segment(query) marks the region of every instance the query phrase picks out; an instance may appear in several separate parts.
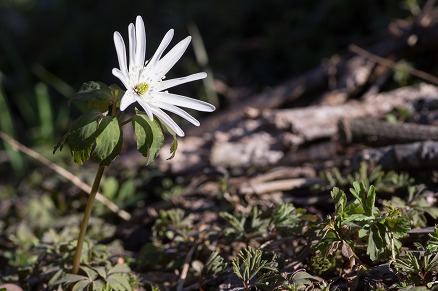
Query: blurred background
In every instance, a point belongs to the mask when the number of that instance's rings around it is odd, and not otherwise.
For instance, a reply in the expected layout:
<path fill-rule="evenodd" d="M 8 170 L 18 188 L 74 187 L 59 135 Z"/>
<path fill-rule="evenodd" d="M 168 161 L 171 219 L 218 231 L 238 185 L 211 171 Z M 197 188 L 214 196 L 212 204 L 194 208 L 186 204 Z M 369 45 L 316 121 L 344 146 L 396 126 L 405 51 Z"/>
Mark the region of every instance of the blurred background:
<path fill-rule="evenodd" d="M 85 82 L 93 80 L 110 84 L 119 82 L 111 73 L 111 69 L 118 66 L 113 40 L 113 32 L 117 30 L 127 39 L 127 27 L 139 14 L 145 19 L 147 38 L 147 58 L 151 56 L 169 28 L 176 29 L 172 46 L 189 34 L 193 37 L 192 45 L 167 77 L 181 76 L 200 71 L 208 71 L 211 80 L 195 82 L 175 89 L 175 92 L 206 100 L 217 105 L 219 111 L 231 106 L 238 100 L 275 86 L 324 62 L 334 55 L 345 53 L 348 45 L 387 28 L 388 24 L 396 18 L 407 18 L 419 12 L 422 2 L 414 0 L 297 0 L 181 1 L 177 0 L 157 1 L 134 1 L 0 0 L 0 130 L 47 157 L 77 172 L 67 149 L 52 156 L 53 147 L 67 130 L 72 121 L 82 113 L 74 103 L 70 107 L 67 100 Z M 40 164 L 16 151 L 8 143 L 0 142 L 0 192 L 14 193 L 16 185 L 22 185 L 23 177 L 37 176 L 32 183 L 40 184 L 43 175 L 33 172 Z"/>
<path fill-rule="evenodd" d="M 171 28 L 176 29 L 173 44 L 191 34 L 194 40 L 183 58 L 170 73 L 175 77 L 203 70 L 211 72 L 215 81 L 208 83 L 197 82 L 177 89 L 179 93 L 194 94 L 219 105 L 219 109 L 232 105 L 233 99 L 250 95 L 276 85 L 325 61 L 334 54 L 341 54 L 349 44 L 370 34 L 383 29 L 394 19 L 408 17 L 418 4 L 416 0 L 300 0 L 284 0 L 262 1 L 255 0 L 225 1 L 128 1 L 0 0 L 0 128 L 30 146 L 52 146 L 68 127 L 70 120 L 80 114 L 74 106 L 68 108 L 67 99 L 86 81 L 95 80 L 110 84 L 119 82 L 111 73 L 112 68 L 118 66 L 113 41 L 113 32 L 117 30 L 127 39 L 127 25 L 135 20 L 136 15 L 142 15 L 145 21 L 147 34 L 147 58 L 152 55 L 164 34 Z M 0 161 L 0 167 L 3 174 L 8 167 L 7 158 L 3 155 Z"/>

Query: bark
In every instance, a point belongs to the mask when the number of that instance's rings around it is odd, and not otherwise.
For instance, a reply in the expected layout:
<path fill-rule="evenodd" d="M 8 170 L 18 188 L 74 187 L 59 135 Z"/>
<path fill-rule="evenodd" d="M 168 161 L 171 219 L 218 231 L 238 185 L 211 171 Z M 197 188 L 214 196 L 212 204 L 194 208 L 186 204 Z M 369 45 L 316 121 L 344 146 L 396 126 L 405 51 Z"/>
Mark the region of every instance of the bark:
<path fill-rule="evenodd" d="M 405 123 L 390 123 L 368 118 L 362 118 L 364 119 L 342 120 L 339 123 L 339 132 L 340 142 L 346 145 L 353 143 L 359 143 L 374 146 L 384 146 L 394 144 L 402 144 L 428 140 L 438 140 L 438 127 L 433 126 Z"/>
<path fill-rule="evenodd" d="M 355 155 L 352 160 L 352 167 L 358 169 L 361 161 L 366 161 L 373 164 L 381 165 L 384 170 L 396 170 L 394 171 L 405 170 L 434 169 L 438 163 L 438 142 L 434 141 L 424 141 L 401 145 L 394 145 L 382 148 L 372 149 L 364 149 Z"/>

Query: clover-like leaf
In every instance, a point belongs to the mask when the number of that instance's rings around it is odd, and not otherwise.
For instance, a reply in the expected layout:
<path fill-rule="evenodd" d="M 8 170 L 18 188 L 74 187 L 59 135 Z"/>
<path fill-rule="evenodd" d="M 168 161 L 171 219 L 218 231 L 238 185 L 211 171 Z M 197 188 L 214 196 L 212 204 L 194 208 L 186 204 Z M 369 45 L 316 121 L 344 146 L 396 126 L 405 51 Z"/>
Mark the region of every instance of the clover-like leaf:
<path fill-rule="evenodd" d="M 160 125 L 157 119 L 155 118 L 151 121 L 147 115 L 138 113 L 132 118 L 132 122 L 137 139 L 137 148 L 140 153 L 147 158 L 147 164 L 149 164 L 155 157 L 157 153 L 163 145 L 164 140 L 164 136 Z"/>

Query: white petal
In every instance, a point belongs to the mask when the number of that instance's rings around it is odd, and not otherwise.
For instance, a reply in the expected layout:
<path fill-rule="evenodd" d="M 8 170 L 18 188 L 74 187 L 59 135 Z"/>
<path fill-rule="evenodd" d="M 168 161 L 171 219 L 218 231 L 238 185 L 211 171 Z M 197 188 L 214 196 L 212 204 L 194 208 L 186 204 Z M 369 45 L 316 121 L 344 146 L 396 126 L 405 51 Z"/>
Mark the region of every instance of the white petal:
<path fill-rule="evenodd" d="M 151 59 L 148 64 L 148 67 L 153 68 L 158 60 L 162 57 L 161 56 L 166 48 L 167 48 L 172 39 L 174 34 L 174 30 L 172 29 L 170 29 L 163 38 L 159 46 Z"/>
<path fill-rule="evenodd" d="M 146 102 L 144 101 L 140 98 L 137 99 L 138 102 L 142 107 L 148 116 L 151 121 L 153 120 L 153 115 L 150 105 Z"/>
<path fill-rule="evenodd" d="M 200 122 L 188 113 L 180 108 L 177 107 L 173 105 L 164 103 L 158 103 L 157 106 L 163 109 L 171 112 L 176 114 L 185 119 L 196 126 L 200 126 Z"/>
<path fill-rule="evenodd" d="M 114 34 L 114 41 L 117 54 L 118 58 L 119 66 L 121 71 L 126 75 L 128 74 L 127 64 L 126 57 L 126 50 L 124 42 L 122 37 L 119 32 L 116 31 Z"/>
<path fill-rule="evenodd" d="M 136 40 L 135 35 L 135 28 L 134 24 L 131 23 L 128 27 L 129 45 L 129 70 L 130 72 L 135 65 L 134 55 L 135 55 Z"/>
<path fill-rule="evenodd" d="M 163 92 L 153 92 L 149 93 L 156 98 L 157 98 L 159 102 L 163 102 L 165 103 L 183 107 L 188 108 L 194 109 L 200 111 L 207 112 L 211 112 L 215 110 L 215 106 L 209 103 L 184 96 L 180 95 Z"/>
<path fill-rule="evenodd" d="M 146 37 L 145 28 L 143 20 L 141 16 L 137 16 L 136 21 L 135 34 L 136 32 L 136 41 L 135 58 L 135 62 L 136 66 L 143 67 L 144 65 L 146 49 Z"/>
<path fill-rule="evenodd" d="M 163 81 L 157 83 L 157 91 L 162 91 L 175 86 L 185 83 L 205 78 L 208 75 L 204 72 L 200 72 L 200 73 L 193 74 L 188 76 L 179 78 L 171 79 Z"/>
<path fill-rule="evenodd" d="M 159 60 L 154 71 L 156 73 L 161 77 L 165 75 L 175 64 L 181 57 L 184 53 L 188 46 L 191 40 L 191 36 L 188 36 L 172 48 L 163 58 Z"/>
<path fill-rule="evenodd" d="M 182 137 L 185 135 L 183 130 L 171 119 L 169 115 L 168 115 L 160 109 L 154 106 L 151 106 L 152 111 L 157 117 L 168 125 L 178 136 Z"/>
<path fill-rule="evenodd" d="M 131 91 L 126 91 L 121 100 L 120 105 L 120 110 L 123 111 L 130 105 L 136 101 L 135 95 L 130 92 Z"/>
<path fill-rule="evenodd" d="M 128 76 L 123 73 L 123 72 L 116 68 L 113 68 L 112 73 L 115 77 L 119 78 L 120 80 L 124 85 L 127 90 L 130 90 L 129 81 L 129 80 Z"/>

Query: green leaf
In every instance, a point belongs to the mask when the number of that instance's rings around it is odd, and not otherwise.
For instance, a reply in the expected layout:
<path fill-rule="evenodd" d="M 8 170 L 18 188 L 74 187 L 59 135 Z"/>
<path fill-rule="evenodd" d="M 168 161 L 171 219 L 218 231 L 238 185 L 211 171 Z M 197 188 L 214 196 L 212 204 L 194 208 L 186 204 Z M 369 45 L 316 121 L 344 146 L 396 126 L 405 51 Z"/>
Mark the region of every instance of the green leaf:
<path fill-rule="evenodd" d="M 91 110 L 84 114 L 76 120 L 71 128 L 67 134 L 65 141 L 68 145 L 75 162 L 81 165 L 89 159 L 92 148 L 95 141 L 100 118 L 101 118 L 101 113 L 96 110 Z"/>
<path fill-rule="evenodd" d="M 129 283 L 129 278 L 127 275 L 121 274 L 113 274 L 108 278 L 106 280 L 110 287 L 116 290 L 132 290 L 132 288 Z"/>
<path fill-rule="evenodd" d="M 98 274 L 100 277 L 105 278 L 107 275 L 106 268 L 102 266 L 98 266 L 100 267 L 95 267 L 94 269 Z"/>
<path fill-rule="evenodd" d="M 112 161 L 115 157 L 119 155 L 122 147 L 123 141 L 122 131 L 118 120 L 116 117 L 108 116 L 104 116 L 101 121 L 98 128 L 95 148 L 93 152 L 93 158 L 103 166 L 108 166 Z"/>
<path fill-rule="evenodd" d="M 57 285 L 65 283 L 69 284 L 72 283 L 77 282 L 83 280 L 88 280 L 88 278 L 84 276 L 80 275 L 72 274 L 65 274 L 65 275 L 61 277 L 61 278 L 52 284 Z"/>
<path fill-rule="evenodd" d="M 160 125 L 156 118 L 151 121 L 147 115 L 138 113 L 132 118 L 133 128 L 137 138 L 137 148 L 140 153 L 148 159 L 147 164 L 154 160 L 157 153 L 162 146 L 164 141 L 164 136 Z"/>
<path fill-rule="evenodd" d="M 93 281 L 92 286 L 92 290 L 104 290 L 106 284 L 100 280 L 96 281 Z"/>
<path fill-rule="evenodd" d="M 113 105 L 115 102 L 119 102 L 123 96 L 125 92 L 124 90 L 119 87 L 119 86 L 115 84 L 111 84 L 109 87 L 110 90 L 112 95 L 113 100 L 112 98 Z"/>
<path fill-rule="evenodd" d="M 169 160 L 173 158 L 175 156 L 177 148 L 178 148 L 178 143 L 176 134 L 166 123 L 163 123 L 158 120 L 161 127 L 163 128 L 162 124 L 163 125 L 164 124 L 164 126 L 168 132 L 168 133 L 172 135 L 173 139 L 173 141 L 172 145 L 170 149 L 170 152 L 171 156 L 166 160 Z"/>
<path fill-rule="evenodd" d="M 111 268 L 108 272 L 108 274 L 123 273 L 130 273 L 131 271 L 131 270 L 127 264 L 116 264 L 115 266 Z"/>
<path fill-rule="evenodd" d="M 88 278 L 92 281 L 96 279 L 98 274 L 96 271 L 90 268 L 85 266 L 81 266 L 80 268 L 87 274 Z"/>
<path fill-rule="evenodd" d="M 71 290 L 74 291 L 79 291 L 86 290 L 86 287 L 91 284 L 91 281 L 87 280 L 81 280 L 83 281 L 78 281 L 73 287 Z"/>
<path fill-rule="evenodd" d="M 352 222 L 368 221 L 372 220 L 372 218 L 366 215 L 362 214 L 351 214 L 353 215 L 349 215 L 343 222 L 343 224 L 346 224 Z"/>
<path fill-rule="evenodd" d="M 112 104 L 113 100 L 113 95 L 109 86 L 101 82 L 91 81 L 83 84 L 79 90 L 72 98 L 73 101 L 78 101 L 85 102 L 87 108 L 93 108 L 99 110 L 100 112 L 104 112 L 108 111 L 108 107 Z"/>
<path fill-rule="evenodd" d="M 376 193 L 375 188 L 372 184 L 369 188 L 366 200 L 365 210 L 367 215 L 369 216 L 373 216 L 373 213 L 375 202 Z"/>
<path fill-rule="evenodd" d="M 176 136 L 176 134 L 173 134 L 173 141 L 172 145 L 170 149 L 170 152 L 171 156 L 166 160 L 168 160 L 172 159 L 175 155 L 178 147 L 178 142 Z"/>
<path fill-rule="evenodd" d="M 374 261 L 377 259 L 378 255 L 378 251 L 374 241 L 374 237 L 378 237 L 378 235 L 376 235 L 375 228 L 372 227 L 370 230 L 368 240 L 367 253 L 370 257 L 371 260 Z"/>
<path fill-rule="evenodd" d="M 335 203 L 335 210 L 338 215 L 343 216 L 345 207 L 347 202 L 347 198 L 345 193 L 340 189 L 338 187 L 334 187 L 332 191 L 331 192 L 331 196 Z"/>

